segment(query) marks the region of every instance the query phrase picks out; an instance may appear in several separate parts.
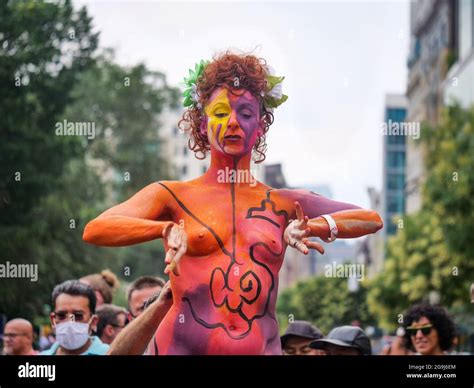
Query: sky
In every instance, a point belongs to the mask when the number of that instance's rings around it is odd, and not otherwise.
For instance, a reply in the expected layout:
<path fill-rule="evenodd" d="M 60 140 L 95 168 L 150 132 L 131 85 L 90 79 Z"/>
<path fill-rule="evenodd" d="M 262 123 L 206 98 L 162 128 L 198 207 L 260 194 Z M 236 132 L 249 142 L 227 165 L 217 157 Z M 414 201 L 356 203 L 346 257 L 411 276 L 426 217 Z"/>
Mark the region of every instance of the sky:
<path fill-rule="evenodd" d="M 267 136 L 268 149 L 266 163 L 281 163 L 287 183 L 293 187 L 329 185 L 335 199 L 369 208 L 368 187 L 382 188 L 382 140 L 381 130 L 385 93 L 405 93 L 407 74 L 406 60 L 409 45 L 409 1 L 396 1 L 344 2 L 340 1 L 284 2 L 233 2 L 75 1 L 76 6 L 86 5 L 96 30 L 100 32 L 100 47 L 113 47 L 116 51 L 116 61 L 123 65 L 133 65 L 143 61 L 150 69 L 164 72 L 170 85 L 178 86 L 194 64 L 202 59 L 210 59 L 216 54 L 229 49 L 252 53 L 266 59 L 279 75 L 286 76 L 282 87 L 290 99 L 274 111 L 275 120 Z"/>

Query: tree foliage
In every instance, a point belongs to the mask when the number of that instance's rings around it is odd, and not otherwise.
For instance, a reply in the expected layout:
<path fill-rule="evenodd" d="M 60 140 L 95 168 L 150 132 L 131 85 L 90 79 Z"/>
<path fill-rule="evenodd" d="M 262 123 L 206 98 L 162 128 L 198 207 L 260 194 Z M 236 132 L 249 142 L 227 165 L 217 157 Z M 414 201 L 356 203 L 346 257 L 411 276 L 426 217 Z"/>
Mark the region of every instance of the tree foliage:
<path fill-rule="evenodd" d="M 134 247 L 112 249 L 93 247 L 81 241 L 85 224 L 105 210 L 153 181 L 168 178 L 166 165 L 160 153 L 162 145 L 160 141 L 161 114 L 166 107 L 175 108 L 178 97 L 177 90 L 168 86 L 164 74 L 153 72 L 141 64 L 128 68 L 115 63 L 111 52 L 97 55 L 98 34 L 92 32 L 91 21 L 85 9 L 75 10 L 69 1 L 53 3 L 9 1 L 0 4 L 0 90 L 1 96 L 0 113 L 2 120 L 0 131 L 0 263 L 38 264 L 39 280 L 33 283 L 28 279 L 0 279 L 0 312 L 11 318 L 20 316 L 31 319 L 44 314 L 44 305 L 49 303 L 52 287 L 65 280 L 80 277 L 108 267 L 123 277 L 125 264 L 130 267 L 128 280 L 144 274 L 161 274 L 163 269 L 163 249 L 157 241 Z M 89 139 L 85 136 L 57 136 L 56 123 L 64 121 L 94 123 L 96 137 Z M 124 172 L 128 172 L 131 180 L 124 179 Z"/>
<path fill-rule="evenodd" d="M 306 320 L 311 322 L 322 330 L 326 335 L 333 327 L 344 325 L 349 325 L 354 321 L 358 321 L 364 326 L 374 323 L 373 317 L 369 314 L 366 303 L 366 288 L 361 284 L 358 291 L 354 292 L 348 291 L 348 278 L 336 278 L 320 276 L 298 282 L 294 287 L 284 290 L 279 297 L 277 309 L 280 323 L 280 327 L 283 331 L 290 320 Z"/>
<path fill-rule="evenodd" d="M 425 148 L 426 179 L 423 189 L 423 204 L 421 210 L 415 214 L 405 216 L 403 226 L 388 243 L 384 271 L 372 283 L 368 298 L 370 310 L 379 317 L 381 326 L 393 330 L 398 324 L 398 317 L 413 303 L 429 299 L 429 294 L 435 292 L 439 297 L 439 302 L 449 308 L 458 311 L 469 308 L 470 299 L 469 290 L 474 277 L 474 240 L 472 236 L 474 229 L 474 205 L 472 199 L 474 195 L 474 109 L 465 110 L 456 105 L 445 108 L 439 126 L 435 127 L 424 126 L 421 138 Z"/>

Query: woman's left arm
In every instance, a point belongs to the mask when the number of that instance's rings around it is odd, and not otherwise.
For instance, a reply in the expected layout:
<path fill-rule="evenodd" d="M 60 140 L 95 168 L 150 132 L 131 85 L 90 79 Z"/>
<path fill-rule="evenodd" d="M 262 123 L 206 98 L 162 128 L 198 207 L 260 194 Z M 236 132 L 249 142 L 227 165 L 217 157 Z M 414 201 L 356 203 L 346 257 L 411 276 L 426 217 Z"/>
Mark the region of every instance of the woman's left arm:
<path fill-rule="evenodd" d="M 338 230 L 337 238 L 355 238 L 375 233 L 383 227 L 383 223 L 378 213 L 369 209 L 353 209 L 351 210 L 344 210 L 333 213 L 329 213 L 336 225 Z M 324 239 L 328 239 L 330 236 L 330 228 L 327 220 L 321 216 L 311 219 L 309 219 L 307 225 L 310 230 L 309 236 L 315 236 Z"/>
<path fill-rule="evenodd" d="M 320 245 L 307 240 L 308 237 L 318 237 L 327 241 L 331 236 L 331 227 L 330 222 L 334 222 L 337 230 L 337 238 L 354 238 L 377 232 L 383 227 L 383 223 L 378 213 L 372 210 L 361 208 L 351 204 L 335 201 L 305 190 L 280 190 L 284 197 L 293 201 L 294 211 L 290 217 L 295 219 L 287 228 L 285 232 L 285 239 L 288 244 L 296 248 L 302 252 L 307 254 L 307 248 L 311 248 L 318 249 L 321 253 L 324 251 Z M 326 215 L 330 217 L 323 217 Z"/>

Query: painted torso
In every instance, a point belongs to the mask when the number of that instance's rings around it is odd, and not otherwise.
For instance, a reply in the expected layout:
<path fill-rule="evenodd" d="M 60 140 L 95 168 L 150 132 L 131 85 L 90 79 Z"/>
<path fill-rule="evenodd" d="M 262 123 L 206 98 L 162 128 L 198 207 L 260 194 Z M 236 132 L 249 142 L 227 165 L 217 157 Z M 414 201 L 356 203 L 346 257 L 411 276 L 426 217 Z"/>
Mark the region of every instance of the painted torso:
<path fill-rule="evenodd" d="M 225 187 L 206 187 L 200 186 L 199 190 L 185 182 L 158 183 L 169 192 L 172 221 L 184 220 L 188 239 L 187 254 L 180 259 L 180 276 L 170 274 L 173 296 L 173 306 L 157 330 L 153 352 L 157 349 L 159 354 L 281 354 L 280 343 L 275 311 L 279 272 L 286 247 L 283 240 L 283 233 L 288 221 L 287 213 L 282 202 L 277 203 L 277 196 L 274 191 L 260 184 L 253 188 L 229 185 Z"/>

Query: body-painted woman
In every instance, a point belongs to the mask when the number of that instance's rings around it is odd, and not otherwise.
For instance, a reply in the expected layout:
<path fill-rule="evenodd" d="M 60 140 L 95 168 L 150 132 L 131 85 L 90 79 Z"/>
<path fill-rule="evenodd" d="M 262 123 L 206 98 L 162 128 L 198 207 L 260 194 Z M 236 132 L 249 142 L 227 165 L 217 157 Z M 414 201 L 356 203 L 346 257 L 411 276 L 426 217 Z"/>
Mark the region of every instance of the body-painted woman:
<path fill-rule="evenodd" d="M 211 160 L 210 167 L 204 175 L 187 182 L 172 181 L 152 183 L 126 201 L 106 211 L 87 225 L 84 234 L 85 242 L 103 246 L 127 246 L 163 237 L 166 252 L 166 272 L 170 275 L 173 304 L 156 331 L 148 353 L 160 354 L 281 354 L 278 326 L 275 314 L 279 271 L 288 245 L 306 254 L 311 247 L 323 253 L 323 247 L 307 237 L 318 237 L 326 241 L 342 238 L 353 238 L 376 232 L 383 225 L 377 212 L 330 200 L 306 190 L 274 189 L 256 180 L 220 179 L 222 171 L 234 171 L 236 176 L 249 177 L 252 154 L 262 161 L 265 149 L 265 135 L 274 119 L 271 110 L 287 99 L 280 91 L 282 78 L 271 75 L 263 60 L 250 55 L 237 55 L 226 53 L 209 63 L 201 62 L 187 80 L 188 89 L 185 93 L 187 110 L 179 124 L 191 133 L 190 147 L 197 153 L 210 152 Z"/>

